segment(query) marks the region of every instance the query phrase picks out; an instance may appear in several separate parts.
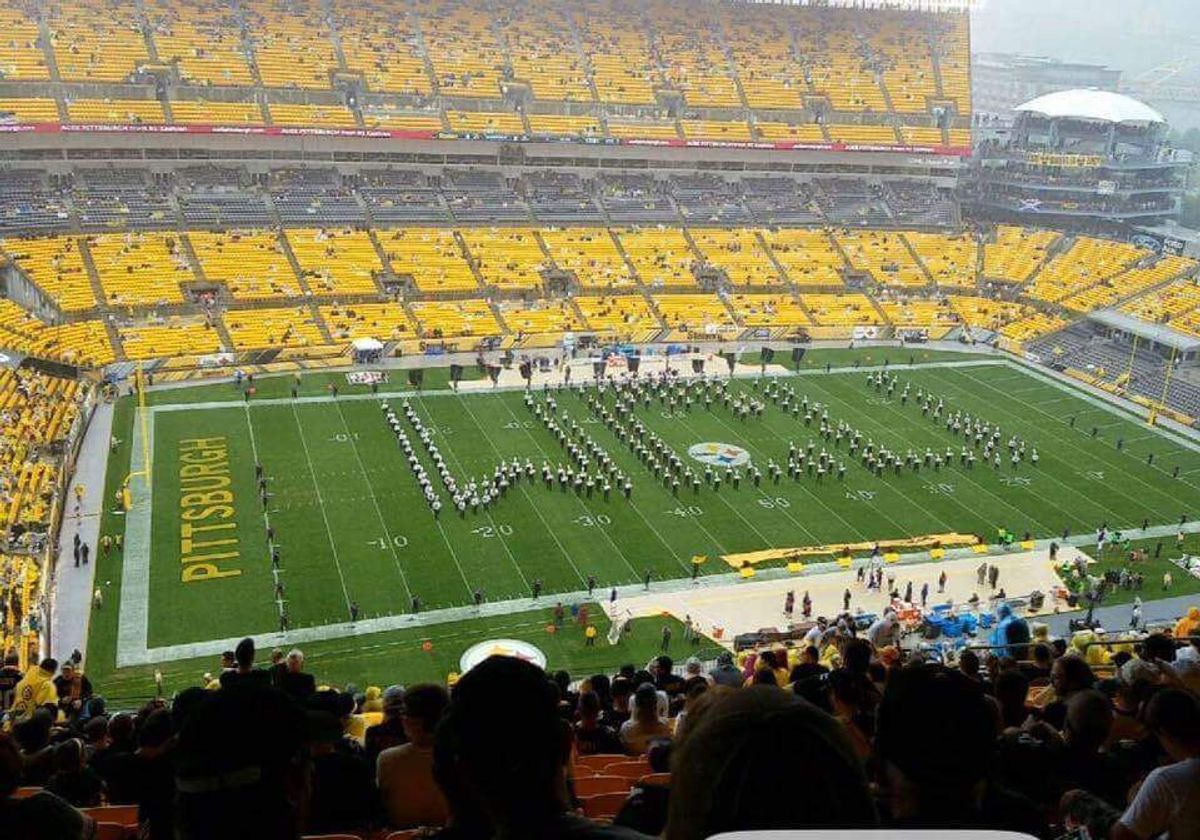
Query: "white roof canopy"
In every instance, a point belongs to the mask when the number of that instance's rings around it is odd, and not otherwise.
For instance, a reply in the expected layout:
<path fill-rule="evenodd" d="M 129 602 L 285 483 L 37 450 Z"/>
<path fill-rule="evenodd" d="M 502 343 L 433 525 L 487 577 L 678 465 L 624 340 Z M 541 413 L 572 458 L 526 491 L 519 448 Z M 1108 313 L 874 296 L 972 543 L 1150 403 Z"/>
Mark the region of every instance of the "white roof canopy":
<path fill-rule="evenodd" d="M 1076 89 L 1045 94 L 1017 107 L 1016 111 L 1040 114 L 1049 118 L 1067 118 L 1112 123 L 1162 123 L 1166 120 L 1154 109 L 1134 99 L 1114 92 L 1090 89 Z"/>
<path fill-rule="evenodd" d="M 383 350 L 384 344 L 375 338 L 364 337 L 353 340 L 352 344 L 355 350 L 362 352 Z"/>

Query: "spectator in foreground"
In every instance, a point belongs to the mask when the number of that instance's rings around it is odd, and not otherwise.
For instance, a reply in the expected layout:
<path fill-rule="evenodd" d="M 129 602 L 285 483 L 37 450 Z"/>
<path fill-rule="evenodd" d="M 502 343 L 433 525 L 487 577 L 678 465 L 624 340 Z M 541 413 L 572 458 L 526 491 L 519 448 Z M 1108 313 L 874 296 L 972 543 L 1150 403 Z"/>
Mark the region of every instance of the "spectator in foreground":
<path fill-rule="evenodd" d="M 1132 802 L 1112 828 L 1110 835 L 1111 840 L 1146 840 L 1163 835 L 1173 838 L 1195 837 L 1200 829 L 1200 703 L 1194 695 L 1178 689 L 1165 689 L 1150 699 L 1145 712 L 1146 724 L 1174 763 L 1155 769 L 1145 778 Z"/>
<path fill-rule="evenodd" d="M 88 840 L 94 836 L 95 823 L 57 795 L 47 791 L 41 791 L 29 797 L 17 799 L 15 794 L 22 780 L 22 757 L 15 740 L 0 732 L 0 824 L 6 837 L 20 838 L 24 840 Z"/>
<path fill-rule="evenodd" d="M 403 718 L 405 692 L 403 686 L 393 685 L 385 689 L 381 696 L 383 718 L 380 723 L 367 729 L 364 739 L 365 755 L 370 767 L 375 768 L 379 756 L 384 750 L 407 743 L 408 737 L 405 732 Z"/>
<path fill-rule="evenodd" d="M 9 712 L 9 723 L 14 726 L 31 718 L 37 709 L 44 706 L 54 706 L 57 702 L 58 698 L 53 679 L 59 663 L 54 658 L 46 658 L 37 666 L 29 669 L 17 685 L 14 694 L 14 699 Z"/>
<path fill-rule="evenodd" d="M 56 794 L 74 806 L 80 808 L 93 807 L 100 804 L 103 785 L 99 775 L 85 763 L 84 743 L 74 737 L 56 745 L 54 756 L 55 771 L 47 781 L 46 789 Z"/>
<path fill-rule="evenodd" d="M 304 653 L 297 649 L 293 649 L 287 654 L 283 673 L 278 675 L 277 687 L 301 704 L 305 703 L 316 691 L 316 684 L 315 679 L 311 674 L 304 672 Z"/>
<path fill-rule="evenodd" d="M 724 651 L 717 656 L 717 666 L 708 673 L 714 684 L 735 688 L 741 687 L 743 680 L 742 672 L 734 665 L 733 654 L 728 651 Z"/>
<path fill-rule="evenodd" d="M 500 840 L 646 840 L 647 835 L 614 826 L 597 825 L 571 812 L 566 780 L 571 738 L 568 725 L 557 713 L 558 692 L 543 671 L 528 662 L 494 655 L 465 674 L 456 686 L 448 713 L 438 730 L 437 775 L 456 814 L 481 815 L 493 826 L 491 836 Z"/>
<path fill-rule="evenodd" d="M 776 689 L 758 686 L 736 691 L 713 693 L 712 702 L 699 705 L 690 717 L 688 730 L 673 753 L 667 840 L 702 840 L 720 832 L 819 828 L 868 829 L 878 822 L 865 775 L 839 723 L 806 701 Z M 780 797 L 780 780 L 795 774 L 798 755 L 819 772 L 807 776 L 803 784 L 788 785 L 788 795 Z"/>
<path fill-rule="evenodd" d="M 237 646 L 234 652 L 234 657 L 236 665 L 234 669 L 223 671 L 219 678 L 220 685 L 223 689 L 238 686 L 261 688 L 270 687 L 270 675 L 269 671 L 254 668 L 254 662 L 256 653 L 255 644 L 252 638 L 244 638 Z"/>
<path fill-rule="evenodd" d="M 441 685 L 425 684 L 411 687 L 405 695 L 402 719 L 408 743 L 386 749 L 379 755 L 376 770 L 376 781 L 390 828 L 401 828 L 443 825 L 449 816 L 445 798 L 435 783 L 433 772 L 433 751 L 435 730 L 449 703 L 449 697 Z"/>
<path fill-rule="evenodd" d="M 899 668 L 891 674 L 878 710 L 875 757 L 879 764 L 879 783 L 890 822 L 901 828 L 989 829 L 1019 831 L 1038 836 L 1043 825 L 1040 815 L 1029 801 L 987 783 L 996 745 L 996 714 L 979 684 L 960 672 L 930 663 Z"/>
<path fill-rule="evenodd" d="M 659 716 L 659 697 L 654 685 L 646 683 L 639 686 L 634 695 L 632 717 L 621 726 L 619 733 L 621 742 L 626 752 L 631 755 L 643 755 L 654 740 L 669 740 L 671 736 L 670 726 Z"/>
<path fill-rule="evenodd" d="M 579 695 L 578 708 L 578 720 L 574 725 L 575 752 L 579 755 L 614 754 L 622 752 L 622 746 L 616 731 L 600 722 L 601 704 L 599 695 L 594 692 L 587 692 Z"/>

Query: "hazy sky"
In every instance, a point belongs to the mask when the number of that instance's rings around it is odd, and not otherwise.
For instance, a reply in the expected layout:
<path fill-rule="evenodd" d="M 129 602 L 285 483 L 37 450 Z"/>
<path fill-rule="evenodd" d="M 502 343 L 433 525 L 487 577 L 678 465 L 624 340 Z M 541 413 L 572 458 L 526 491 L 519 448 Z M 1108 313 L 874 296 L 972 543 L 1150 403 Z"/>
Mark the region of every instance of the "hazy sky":
<path fill-rule="evenodd" d="M 1193 57 L 1200 66 L 1200 0 L 985 0 L 973 15 L 972 44 L 974 51 L 1018 52 L 1050 56 L 1065 60 L 1104 64 L 1124 71 L 1126 80 L 1176 57 Z"/>

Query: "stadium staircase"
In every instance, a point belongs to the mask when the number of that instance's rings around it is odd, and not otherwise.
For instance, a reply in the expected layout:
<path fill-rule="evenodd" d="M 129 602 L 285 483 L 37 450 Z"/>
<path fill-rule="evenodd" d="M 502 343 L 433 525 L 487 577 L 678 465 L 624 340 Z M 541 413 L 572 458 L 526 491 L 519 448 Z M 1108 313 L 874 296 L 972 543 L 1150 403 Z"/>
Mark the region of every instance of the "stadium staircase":
<path fill-rule="evenodd" d="M 460 231 L 456 229 L 452 235 L 465 261 L 466 261 L 477 284 L 477 289 L 482 295 L 487 293 L 486 282 L 475 258 Z"/>
<path fill-rule="evenodd" d="M 777 256 L 769 246 L 765 239 L 761 230 L 756 228 L 754 231 L 755 240 L 760 248 L 768 257 L 778 276 L 783 279 L 785 285 L 789 288 L 794 288 L 795 285 L 788 273 L 778 259 Z"/>
<path fill-rule="evenodd" d="M 936 290 L 936 282 L 927 266 L 907 237 L 900 233 L 900 238 L 910 255 L 921 270 L 926 279 L 930 292 Z"/>
<path fill-rule="evenodd" d="M 87 273 L 92 290 L 96 300 L 103 306 L 107 306 L 108 300 L 97 269 L 86 237 L 79 237 L 78 242 L 79 252 Z"/>

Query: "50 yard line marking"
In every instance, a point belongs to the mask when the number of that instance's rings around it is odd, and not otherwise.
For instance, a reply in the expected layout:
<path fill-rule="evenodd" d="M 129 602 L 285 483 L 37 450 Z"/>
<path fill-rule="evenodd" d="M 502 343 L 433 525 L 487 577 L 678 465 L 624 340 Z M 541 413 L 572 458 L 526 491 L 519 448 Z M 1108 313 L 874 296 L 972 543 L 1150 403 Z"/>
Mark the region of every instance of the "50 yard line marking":
<path fill-rule="evenodd" d="M 407 597 L 411 603 L 412 592 L 401 564 L 392 534 L 386 523 L 377 498 L 374 492 L 370 477 L 359 452 L 353 433 L 348 424 L 340 403 L 335 402 L 338 413 L 366 485 L 369 497 L 375 509 L 378 519 L 386 537 L 388 545 Z"/>
<path fill-rule="evenodd" d="M 296 408 L 293 403 L 292 412 L 301 441 L 306 463 L 318 502 L 325 527 L 327 537 L 340 581 L 348 612 L 350 608 L 351 601 L 346 584 L 339 557 L 334 540 L 320 489 L 318 484 L 301 422 Z"/>

